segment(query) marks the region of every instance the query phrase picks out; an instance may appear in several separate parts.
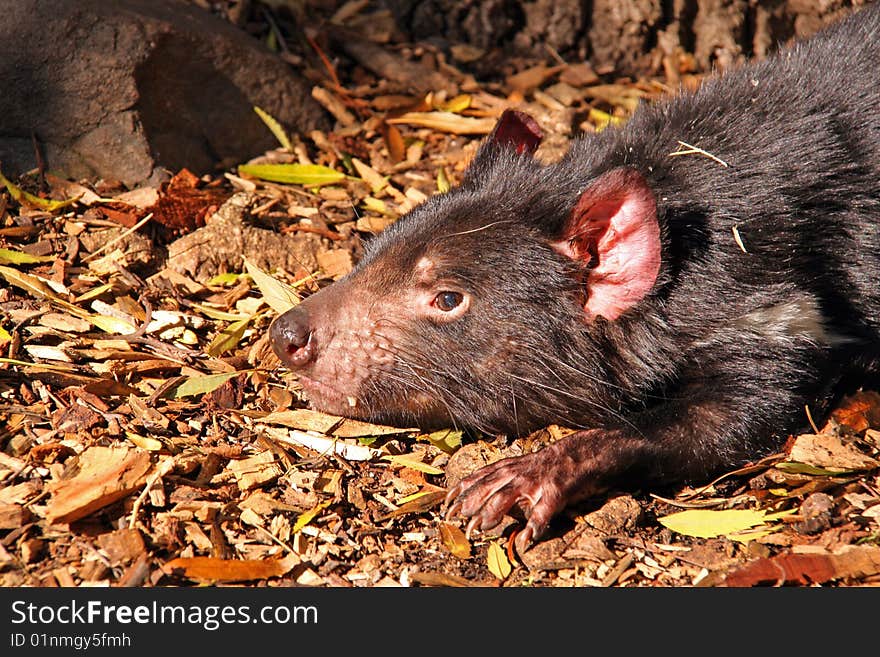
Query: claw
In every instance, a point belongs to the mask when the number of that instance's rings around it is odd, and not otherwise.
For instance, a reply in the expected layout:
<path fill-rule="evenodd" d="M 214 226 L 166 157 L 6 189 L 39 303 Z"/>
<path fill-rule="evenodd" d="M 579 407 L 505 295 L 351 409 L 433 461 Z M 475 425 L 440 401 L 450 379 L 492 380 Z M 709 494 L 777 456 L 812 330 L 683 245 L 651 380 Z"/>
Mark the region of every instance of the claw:
<path fill-rule="evenodd" d="M 533 533 L 532 528 L 528 522 L 524 529 L 517 533 L 514 543 L 517 553 L 522 554 L 533 544 Z"/>
<path fill-rule="evenodd" d="M 480 516 L 473 516 L 466 526 L 465 535 L 470 542 L 472 533 L 474 529 L 479 529 L 480 520 Z"/>

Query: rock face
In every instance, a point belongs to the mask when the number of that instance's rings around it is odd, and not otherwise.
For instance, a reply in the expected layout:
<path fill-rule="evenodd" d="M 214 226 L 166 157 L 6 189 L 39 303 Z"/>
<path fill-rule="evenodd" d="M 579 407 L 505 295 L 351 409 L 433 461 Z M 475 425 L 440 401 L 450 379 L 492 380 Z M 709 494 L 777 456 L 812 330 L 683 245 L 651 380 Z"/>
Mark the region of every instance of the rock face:
<path fill-rule="evenodd" d="M 281 60 L 245 33 L 191 4 L 173 0 L 0 0 L 0 81 L 0 162 L 5 173 L 19 173 L 35 166 L 34 136 L 50 170 L 72 177 L 109 177 L 131 185 L 147 181 L 156 182 L 184 166 L 200 174 L 250 158 L 272 147 L 275 140 L 253 111 L 258 104 L 291 130 L 300 132 L 325 127 L 326 116 L 310 96 L 309 87 Z"/>
<path fill-rule="evenodd" d="M 748 57 L 764 57 L 775 48 L 793 37 L 806 37 L 852 9 L 865 4 L 866 0 L 683 0 L 472 0 L 382 0 L 393 13 L 400 29 L 414 39 L 428 41 L 445 48 L 454 44 L 468 44 L 483 52 L 467 65 L 480 75 L 498 74 L 512 54 L 546 57 L 549 46 L 571 63 L 588 58 L 596 70 L 607 69 L 626 75 L 643 75 L 657 59 L 652 51 L 658 43 L 662 54 L 673 53 L 678 46 L 693 54 L 701 70 L 732 65 Z"/>

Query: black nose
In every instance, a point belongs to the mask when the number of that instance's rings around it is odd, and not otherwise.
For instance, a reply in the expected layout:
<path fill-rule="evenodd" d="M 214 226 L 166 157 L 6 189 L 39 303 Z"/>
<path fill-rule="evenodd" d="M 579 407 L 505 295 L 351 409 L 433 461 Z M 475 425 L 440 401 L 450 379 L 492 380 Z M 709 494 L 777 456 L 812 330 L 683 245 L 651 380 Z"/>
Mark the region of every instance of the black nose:
<path fill-rule="evenodd" d="M 270 326 L 270 339 L 274 352 L 285 364 L 293 368 L 302 367 L 312 360 L 315 354 L 315 346 L 308 313 L 305 309 L 297 306 L 276 318 Z"/>

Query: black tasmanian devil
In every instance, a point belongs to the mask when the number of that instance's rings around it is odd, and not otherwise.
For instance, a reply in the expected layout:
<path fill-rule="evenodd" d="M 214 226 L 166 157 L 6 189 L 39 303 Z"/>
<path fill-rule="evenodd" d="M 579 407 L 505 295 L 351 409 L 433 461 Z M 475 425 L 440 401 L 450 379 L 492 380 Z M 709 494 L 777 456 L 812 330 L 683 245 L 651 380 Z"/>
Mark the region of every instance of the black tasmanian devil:
<path fill-rule="evenodd" d="M 702 478 L 763 454 L 805 423 L 805 405 L 821 406 L 843 376 L 874 371 L 880 361 L 880 6 L 871 6 L 817 35 L 762 62 L 749 64 L 705 81 L 697 91 L 640 108 L 623 127 L 576 139 L 560 162 L 543 165 L 532 156 L 541 139 L 540 127 L 524 113 L 506 112 L 465 173 L 461 185 L 420 205 L 376 237 L 353 272 L 276 319 L 271 328 L 272 345 L 284 364 L 294 370 L 314 407 L 332 413 L 408 426 L 465 425 L 487 432 L 522 434 L 554 422 L 580 430 L 538 451 L 485 466 L 448 491 L 449 511 L 470 518 L 469 529 L 491 527 L 516 505 L 529 517 L 517 545 L 530 544 L 565 505 L 632 477 L 641 482 Z"/>

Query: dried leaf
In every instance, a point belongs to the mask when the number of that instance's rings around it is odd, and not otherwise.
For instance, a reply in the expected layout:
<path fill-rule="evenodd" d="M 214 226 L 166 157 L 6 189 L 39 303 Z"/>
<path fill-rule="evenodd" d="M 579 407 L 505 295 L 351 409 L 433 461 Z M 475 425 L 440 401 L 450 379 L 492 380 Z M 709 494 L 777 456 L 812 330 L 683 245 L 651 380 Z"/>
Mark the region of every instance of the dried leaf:
<path fill-rule="evenodd" d="M 827 470 L 847 471 L 866 470 L 872 469 L 880 465 L 878 461 L 865 455 L 852 445 L 846 444 L 838 437 L 832 434 L 803 434 L 796 438 L 788 451 L 788 459 L 792 462 L 802 463 Z"/>
<path fill-rule="evenodd" d="M 130 323 L 123 319 L 115 317 L 103 315 L 87 315 L 86 319 L 96 327 L 108 333 L 123 335 L 135 333 L 137 329 Z"/>
<path fill-rule="evenodd" d="M 389 124 L 411 124 L 451 133 L 463 135 L 472 134 L 485 135 L 490 133 L 494 127 L 496 122 L 494 118 L 485 118 L 465 117 L 449 112 L 409 112 L 394 118 L 386 119 Z"/>
<path fill-rule="evenodd" d="M 770 558 L 757 559 L 727 574 L 723 582 L 728 586 L 752 586 L 762 584 L 818 584 L 837 579 L 873 577 L 880 573 L 880 548 L 873 546 L 848 546 L 836 553 L 826 552 L 806 554 L 783 554 Z"/>
<path fill-rule="evenodd" d="M 282 314 L 299 303 L 299 296 L 294 288 L 276 279 L 265 272 L 247 258 L 245 256 L 244 264 L 249 274 L 260 291 L 266 303 L 278 314 Z"/>
<path fill-rule="evenodd" d="M 861 391 L 847 397 L 830 415 L 836 423 L 848 426 L 855 432 L 862 432 L 871 427 L 880 426 L 880 394 L 872 391 Z M 824 428 L 821 433 L 831 433 Z"/>
<path fill-rule="evenodd" d="M 566 67 L 562 65 L 550 67 L 543 65 L 537 65 L 510 76 L 506 80 L 508 87 L 512 90 L 525 94 L 535 88 L 539 87 L 551 77 Z"/>
<path fill-rule="evenodd" d="M 50 262 L 54 260 L 54 256 L 36 256 L 22 252 L 8 249 L 0 248 L 0 264 L 5 265 L 10 265 L 31 264 L 43 262 Z"/>
<path fill-rule="evenodd" d="M 268 181 L 290 184 L 298 184 L 310 186 L 318 186 L 340 182 L 346 178 L 345 174 L 325 166 L 312 164 L 287 163 L 285 164 L 247 164 L 238 166 L 239 174 L 245 175 Z"/>
<path fill-rule="evenodd" d="M 384 455 L 383 459 L 395 464 L 425 473 L 431 475 L 442 475 L 444 471 L 412 457 L 412 455 Z"/>
<path fill-rule="evenodd" d="M 422 513 L 442 503 L 446 495 L 445 489 L 439 489 L 437 490 L 423 490 L 413 495 L 400 500 L 400 506 L 396 509 L 385 515 L 380 517 L 379 520 L 383 521 L 390 518 L 398 517 L 414 513 Z"/>
<path fill-rule="evenodd" d="M 471 545 L 463 531 L 456 525 L 442 521 L 439 525 L 439 531 L 442 542 L 452 555 L 462 559 L 468 559 L 471 555 Z"/>
<path fill-rule="evenodd" d="M 286 430 L 267 428 L 266 432 L 278 441 L 311 449 L 321 454 L 335 453 L 350 461 L 364 461 L 372 459 L 380 455 L 380 450 L 361 445 L 348 443 L 341 440 L 324 436 L 315 435 L 295 430 Z"/>
<path fill-rule="evenodd" d="M 278 141 L 281 146 L 288 151 L 292 151 L 292 145 L 286 132 L 279 122 L 267 112 L 258 106 L 253 107 L 255 112 L 266 125 Z"/>
<path fill-rule="evenodd" d="M 487 566 L 490 572 L 498 579 L 503 580 L 509 576 L 512 570 L 511 564 L 507 557 L 504 549 L 499 542 L 489 543 L 487 555 Z"/>
<path fill-rule="evenodd" d="M 305 431 L 315 431 L 321 433 L 328 433 L 344 419 L 340 416 L 330 415 L 309 409 L 293 409 L 291 410 L 277 411 L 260 418 L 261 423 L 277 424 Z"/>
<path fill-rule="evenodd" d="M 670 529 L 684 535 L 706 538 L 716 537 L 742 531 L 771 522 L 794 512 L 794 510 L 768 514 L 765 510 L 751 510 L 739 509 L 719 510 L 693 509 L 672 514 L 658 519 L 661 524 Z"/>
<path fill-rule="evenodd" d="M 211 557 L 176 558 L 162 565 L 163 571 L 170 575 L 179 573 L 190 579 L 207 582 L 236 582 L 254 580 L 260 580 L 284 575 L 301 562 L 294 554 L 282 559 L 233 560 Z"/>
<path fill-rule="evenodd" d="M 848 473 L 847 471 L 833 470 L 818 467 L 803 463 L 795 462 L 781 462 L 774 465 L 775 469 L 791 474 L 798 474 L 814 476 L 840 476 Z"/>
<path fill-rule="evenodd" d="M 384 138 L 392 163 L 396 164 L 404 160 L 406 156 L 406 144 L 398 128 L 393 125 L 384 123 Z"/>
<path fill-rule="evenodd" d="M 54 300 L 58 299 L 51 289 L 37 277 L 24 273 L 12 268 L 0 266 L 0 276 L 4 277 L 10 284 L 14 285 L 39 298 Z M 83 311 L 77 307 L 78 312 Z"/>
<path fill-rule="evenodd" d="M 62 348 L 49 345 L 38 345 L 25 345 L 24 348 L 31 357 L 44 360 L 49 360 L 67 362 L 71 363 L 73 362 L 69 355 Z"/>
<path fill-rule="evenodd" d="M 189 377 L 183 380 L 182 382 L 168 390 L 167 394 L 176 399 L 178 398 L 208 393 L 218 388 L 228 380 L 235 377 L 244 372 L 248 372 L 251 370 L 243 370 L 241 371 L 227 372 L 203 376 Z"/>

